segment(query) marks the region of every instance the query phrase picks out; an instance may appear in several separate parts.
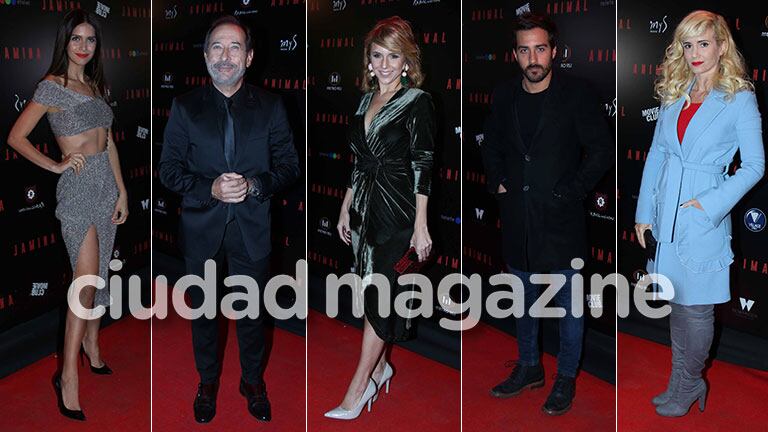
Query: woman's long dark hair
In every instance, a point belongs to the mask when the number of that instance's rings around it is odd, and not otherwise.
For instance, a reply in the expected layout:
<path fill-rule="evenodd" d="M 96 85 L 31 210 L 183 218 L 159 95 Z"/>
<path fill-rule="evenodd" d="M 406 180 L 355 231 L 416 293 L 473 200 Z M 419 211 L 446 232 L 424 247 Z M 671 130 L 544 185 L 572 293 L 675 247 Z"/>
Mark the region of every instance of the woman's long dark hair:
<path fill-rule="evenodd" d="M 52 61 L 46 75 L 60 76 L 64 78 L 64 85 L 66 88 L 68 81 L 68 70 L 69 58 L 67 52 L 67 47 L 74 29 L 79 25 L 85 23 L 89 24 L 95 29 L 96 43 L 96 47 L 93 57 L 85 66 L 84 71 L 86 76 L 90 81 L 92 89 L 106 99 L 106 84 L 103 71 L 103 64 L 101 56 L 102 40 L 101 28 L 96 17 L 93 13 L 85 11 L 81 9 L 76 9 L 67 13 L 59 25 L 57 32 Z"/>

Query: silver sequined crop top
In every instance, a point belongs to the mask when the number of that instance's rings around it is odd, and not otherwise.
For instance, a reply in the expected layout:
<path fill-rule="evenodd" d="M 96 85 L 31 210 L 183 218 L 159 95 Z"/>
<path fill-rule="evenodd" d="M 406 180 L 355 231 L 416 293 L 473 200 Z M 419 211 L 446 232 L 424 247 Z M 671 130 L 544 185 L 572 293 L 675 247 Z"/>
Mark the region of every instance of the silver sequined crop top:
<path fill-rule="evenodd" d="M 88 96 L 77 92 L 51 80 L 43 80 L 38 84 L 32 100 L 37 103 L 59 109 L 57 112 L 48 112 L 47 116 L 52 130 L 55 136 L 72 136 L 97 127 L 110 128 L 113 118 L 113 113 L 108 104 L 101 98 Z"/>

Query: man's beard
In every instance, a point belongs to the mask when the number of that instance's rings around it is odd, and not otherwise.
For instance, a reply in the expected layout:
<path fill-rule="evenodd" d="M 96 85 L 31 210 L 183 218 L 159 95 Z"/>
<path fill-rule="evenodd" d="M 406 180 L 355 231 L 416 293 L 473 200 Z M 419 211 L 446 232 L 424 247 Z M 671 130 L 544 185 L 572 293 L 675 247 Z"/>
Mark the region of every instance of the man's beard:
<path fill-rule="evenodd" d="M 526 67 L 523 72 L 526 77 L 530 82 L 537 83 L 541 81 L 546 77 L 547 77 L 551 70 L 551 63 L 545 67 L 541 65 L 537 64 L 533 64 Z M 534 75 L 533 72 L 535 70 L 539 70 L 542 72 L 538 75 Z"/>
<path fill-rule="evenodd" d="M 224 61 L 220 61 L 215 63 L 207 63 L 207 69 L 214 83 L 223 86 L 231 86 L 238 82 L 243 76 L 245 72 L 245 69 L 234 63 Z M 232 68 L 232 74 L 230 78 L 224 78 L 218 68 L 222 66 L 228 66 Z"/>

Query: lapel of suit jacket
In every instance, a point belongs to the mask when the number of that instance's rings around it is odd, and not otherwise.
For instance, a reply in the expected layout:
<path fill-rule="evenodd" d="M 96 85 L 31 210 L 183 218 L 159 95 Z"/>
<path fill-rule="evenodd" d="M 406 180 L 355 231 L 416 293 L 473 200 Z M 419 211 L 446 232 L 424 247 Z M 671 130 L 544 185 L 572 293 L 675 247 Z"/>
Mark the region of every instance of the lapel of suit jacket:
<path fill-rule="evenodd" d="M 217 130 L 214 136 L 218 137 L 217 145 L 213 153 L 216 154 L 216 159 L 220 159 L 226 165 L 226 160 L 224 156 L 224 123 L 222 113 L 222 108 L 217 103 L 218 98 L 215 98 L 213 93 L 218 91 L 212 84 L 208 84 L 208 91 L 203 92 L 203 96 L 197 113 L 191 120 L 196 123 L 203 124 L 209 124 Z"/>
<path fill-rule="evenodd" d="M 678 120 L 685 101 L 684 97 L 679 99 L 667 108 L 665 110 L 665 122 L 664 133 L 670 149 L 677 155 L 682 158 L 681 144 L 678 138 L 677 129 Z"/>
<path fill-rule="evenodd" d="M 512 137 L 518 149 L 522 154 L 526 154 L 528 152 L 523 141 L 520 131 L 520 124 L 518 116 L 517 104 L 517 100 L 521 92 L 523 91 L 521 82 L 517 82 L 516 85 L 513 85 L 513 95 L 511 103 L 511 119 L 513 126 L 513 132 L 514 136 Z"/>
<path fill-rule="evenodd" d="M 237 124 L 239 128 L 240 135 L 238 140 L 240 145 L 236 145 L 235 154 L 235 160 L 238 160 L 240 148 L 246 143 L 254 122 L 252 117 L 259 115 L 258 111 L 261 105 L 253 89 L 250 85 L 243 83 L 244 88 L 242 90 L 246 91 L 241 100 L 243 105 L 238 111 L 239 120 Z"/>
<path fill-rule="evenodd" d="M 692 118 L 687 128 L 683 138 L 682 147 L 683 158 L 687 158 L 695 144 L 726 106 L 724 99 L 725 94 L 717 89 L 712 89 Z"/>

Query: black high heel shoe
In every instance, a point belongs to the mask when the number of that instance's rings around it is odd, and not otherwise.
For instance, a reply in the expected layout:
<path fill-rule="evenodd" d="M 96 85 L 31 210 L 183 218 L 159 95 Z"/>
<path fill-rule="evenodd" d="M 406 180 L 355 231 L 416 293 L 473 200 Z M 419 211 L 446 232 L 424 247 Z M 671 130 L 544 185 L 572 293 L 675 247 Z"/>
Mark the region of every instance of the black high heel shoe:
<path fill-rule="evenodd" d="M 92 373 L 100 375 L 111 375 L 113 372 L 103 360 L 102 361 L 103 365 L 100 367 L 96 367 L 90 364 L 90 359 L 86 353 L 83 346 L 81 344 L 80 354 L 81 366 L 84 362 L 84 358 L 87 358 Z"/>
<path fill-rule="evenodd" d="M 54 386 L 56 390 L 58 406 L 60 413 L 64 416 L 71 419 L 81 421 L 85 421 L 86 419 L 84 414 L 82 410 L 73 410 L 69 409 L 64 405 L 63 398 L 61 383 L 61 375 L 56 375 L 54 379 Z"/>

